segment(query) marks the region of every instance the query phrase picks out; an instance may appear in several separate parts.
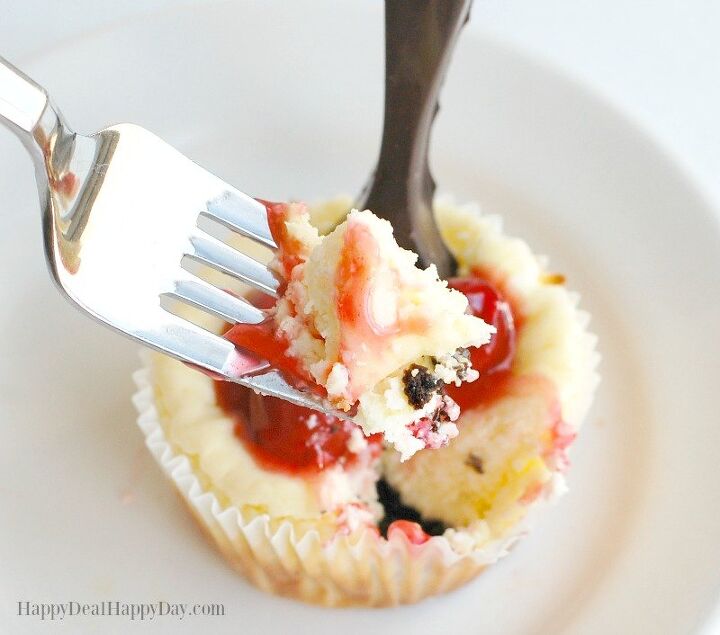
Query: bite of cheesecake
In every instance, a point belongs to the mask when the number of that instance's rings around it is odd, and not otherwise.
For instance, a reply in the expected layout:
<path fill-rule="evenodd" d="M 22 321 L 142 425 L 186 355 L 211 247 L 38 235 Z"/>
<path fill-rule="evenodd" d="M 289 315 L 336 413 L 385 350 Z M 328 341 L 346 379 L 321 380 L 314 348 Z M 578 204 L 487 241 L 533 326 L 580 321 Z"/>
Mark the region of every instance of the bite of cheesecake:
<path fill-rule="evenodd" d="M 422 270 L 416 266 L 417 256 L 396 244 L 391 224 L 367 211 L 353 210 L 342 223 L 324 237 L 311 223 L 306 206 L 300 203 L 267 204 L 270 226 L 278 248 L 273 266 L 282 279 L 281 296 L 271 311 L 275 337 L 284 344 L 284 352 L 308 380 L 321 387 L 334 407 L 351 413 L 366 435 L 382 433 L 386 442 L 393 445 L 405 460 L 422 448 L 440 448 L 457 434 L 458 405 L 445 393 L 445 385 L 476 380 L 466 349 L 487 343 L 495 329 L 468 312 L 468 299 L 439 279 L 434 265 Z"/>

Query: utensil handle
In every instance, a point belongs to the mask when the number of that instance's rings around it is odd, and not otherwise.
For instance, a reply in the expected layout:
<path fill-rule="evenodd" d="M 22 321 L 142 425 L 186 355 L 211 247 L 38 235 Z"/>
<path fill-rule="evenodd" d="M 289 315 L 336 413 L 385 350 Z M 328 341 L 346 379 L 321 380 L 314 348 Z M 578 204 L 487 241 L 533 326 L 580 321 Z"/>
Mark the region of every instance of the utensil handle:
<path fill-rule="evenodd" d="M 438 97 L 452 53 L 462 27 L 468 19 L 472 0 L 385 0 L 386 20 L 386 66 L 384 142 L 393 150 L 392 159 L 419 165 L 427 162 L 427 149 L 431 124 L 438 110 Z"/>
<path fill-rule="evenodd" d="M 68 158 L 67 153 L 59 150 L 67 150 L 77 135 L 67 126 L 61 113 L 54 105 L 46 90 L 6 60 L 0 56 L 0 122 L 17 135 L 35 162 L 37 182 L 43 200 L 48 186 L 48 175 L 58 175 L 64 172 Z"/>
<path fill-rule="evenodd" d="M 374 175 L 362 196 L 362 203 L 380 216 L 392 221 L 397 242 L 404 247 L 418 252 L 424 265 L 434 262 L 442 276 L 450 276 L 456 266 L 434 226 L 432 203 L 435 186 L 428 165 L 428 151 L 431 127 L 438 108 L 438 95 L 455 45 L 462 27 L 468 19 L 472 0 L 385 0 L 385 31 L 386 63 L 384 123 L 380 155 Z"/>
<path fill-rule="evenodd" d="M 0 56 L 0 121 L 18 135 L 31 134 L 36 127 L 48 105 L 49 99 L 46 91 L 5 59 Z"/>

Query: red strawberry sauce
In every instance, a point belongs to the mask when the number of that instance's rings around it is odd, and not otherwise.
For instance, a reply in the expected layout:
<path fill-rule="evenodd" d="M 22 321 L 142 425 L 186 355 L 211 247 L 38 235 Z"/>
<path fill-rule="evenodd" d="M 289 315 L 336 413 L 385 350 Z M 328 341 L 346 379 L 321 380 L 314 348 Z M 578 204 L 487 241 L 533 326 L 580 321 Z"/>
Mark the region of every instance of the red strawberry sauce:
<path fill-rule="evenodd" d="M 224 381 L 215 381 L 216 400 L 221 409 L 235 419 L 235 434 L 252 454 L 257 463 L 265 469 L 293 474 L 312 474 L 337 464 L 350 465 L 358 456 L 348 451 L 348 441 L 355 424 L 295 405 L 281 399 L 261 396 L 240 385 Z M 227 330 L 224 336 L 241 348 L 252 348 L 253 352 L 267 360 L 296 383 L 303 383 L 319 391 L 323 389 L 312 382 L 298 362 L 285 354 L 286 344 L 275 337 L 272 322 L 256 325 L 238 324 Z M 248 298 L 257 306 L 268 308 L 273 304 L 273 298 L 256 292 Z M 370 451 L 378 455 L 381 448 L 381 437 L 375 435 L 368 439 Z"/>

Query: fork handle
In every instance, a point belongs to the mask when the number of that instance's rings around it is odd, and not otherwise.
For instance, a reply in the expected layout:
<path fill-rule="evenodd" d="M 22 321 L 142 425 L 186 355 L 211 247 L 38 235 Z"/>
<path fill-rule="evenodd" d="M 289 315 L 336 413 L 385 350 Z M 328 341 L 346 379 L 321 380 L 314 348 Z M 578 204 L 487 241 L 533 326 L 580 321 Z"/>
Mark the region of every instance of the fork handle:
<path fill-rule="evenodd" d="M 47 91 L 6 60 L 0 56 L 0 122 L 17 135 L 40 166 L 45 165 L 56 139 L 72 134 L 59 111 L 50 100 Z"/>
<path fill-rule="evenodd" d="M 13 130 L 20 133 L 31 133 L 39 121 L 48 104 L 48 96 L 45 90 L 2 57 L 0 57 L 0 116 L 5 124 Z"/>

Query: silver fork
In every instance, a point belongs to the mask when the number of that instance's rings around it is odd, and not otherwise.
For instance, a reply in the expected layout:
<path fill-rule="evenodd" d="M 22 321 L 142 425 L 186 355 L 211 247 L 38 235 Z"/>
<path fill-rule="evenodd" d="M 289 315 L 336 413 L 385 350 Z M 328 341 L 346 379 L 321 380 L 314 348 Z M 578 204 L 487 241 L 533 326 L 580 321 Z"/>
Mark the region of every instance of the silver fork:
<path fill-rule="evenodd" d="M 319 397 L 293 387 L 265 361 L 250 362 L 228 341 L 169 311 L 168 300 L 175 300 L 201 309 L 232 323 L 261 323 L 268 315 L 244 300 L 209 283 L 189 270 L 194 260 L 277 297 L 278 281 L 268 268 L 197 226 L 205 217 L 270 248 L 276 247 L 269 229 L 264 205 L 225 183 L 146 130 L 133 124 L 118 124 L 86 137 L 73 132 L 43 89 L 0 56 L 0 120 L 19 137 L 34 160 L 43 216 L 44 248 L 50 271 L 60 290 L 78 307 L 104 324 L 148 346 L 221 377 L 269 395 L 347 419 Z"/>

